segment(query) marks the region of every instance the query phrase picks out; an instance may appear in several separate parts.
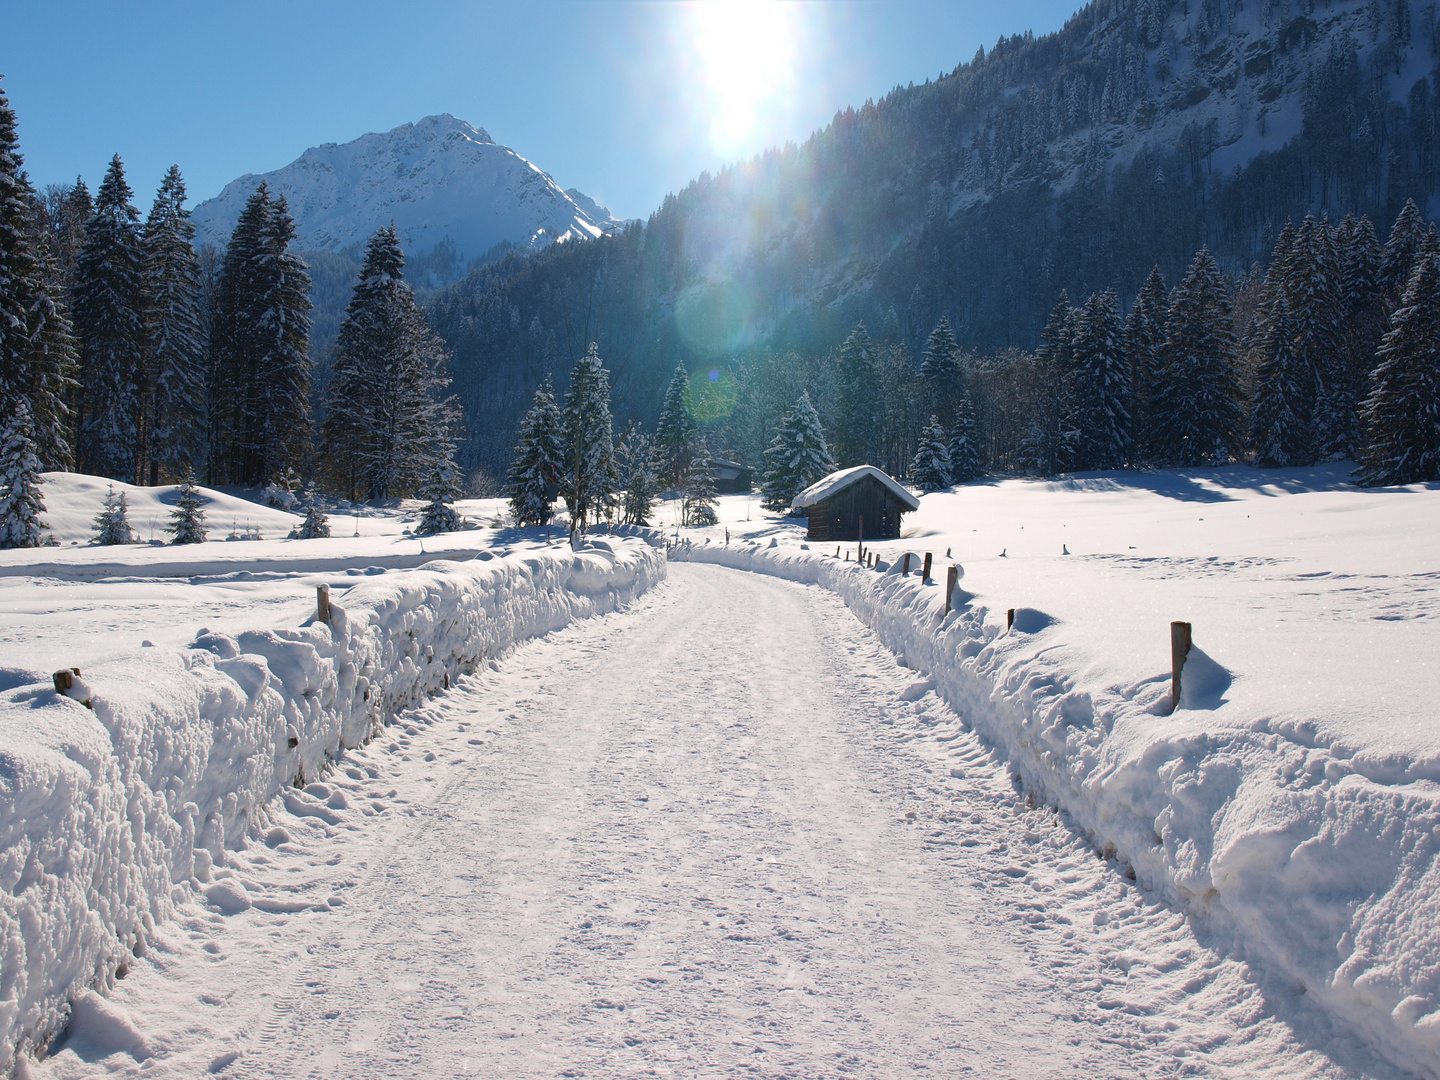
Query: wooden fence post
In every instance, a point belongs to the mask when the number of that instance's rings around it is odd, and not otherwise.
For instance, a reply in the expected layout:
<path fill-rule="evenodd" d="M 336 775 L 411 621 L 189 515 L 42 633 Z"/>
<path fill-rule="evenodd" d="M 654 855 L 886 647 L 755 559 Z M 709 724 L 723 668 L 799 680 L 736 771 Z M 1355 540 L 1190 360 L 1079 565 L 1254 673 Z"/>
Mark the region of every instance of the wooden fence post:
<path fill-rule="evenodd" d="M 952 565 L 948 568 L 947 575 L 944 614 L 947 616 L 951 609 L 953 593 L 958 584 L 959 576 L 958 566 Z"/>
<path fill-rule="evenodd" d="M 930 552 L 926 552 L 924 557 L 922 573 L 922 584 L 927 584 L 930 582 L 932 563 L 932 557 Z"/>
<path fill-rule="evenodd" d="M 1172 681 L 1172 713 L 1178 709 L 1181 692 L 1181 672 L 1192 643 L 1192 623 L 1183 621 L 1171 621 Z"/>
<path fill-rule="evenodd" d="M 64 696 L 70 696 L 69 692 L 74 686 L 74 679 L 80 676 L 80 670 L 77 666 L 66 669 L 62 669 L 53 673 L 52 679 L 56 692 Z M 91 699 L 86 699 L 80 702 L 88 709 L 94 709 Z"/>
<path fill-rule="evenodd" d="M 1015 613 L 1014 607 L 1007 610 L 1007 631 L 1013 628 Z"/>
<path fill-rule="evenodd" d="M 907 552 L 902 557 L 902 577 L 908 577 L 911 554 Z"/>
<path fill-rule="evenodd" d="M 328 585 L 321 584 L 317 586 L 317 621 L 330 625 L 331 621 L 331 605 Z"/>

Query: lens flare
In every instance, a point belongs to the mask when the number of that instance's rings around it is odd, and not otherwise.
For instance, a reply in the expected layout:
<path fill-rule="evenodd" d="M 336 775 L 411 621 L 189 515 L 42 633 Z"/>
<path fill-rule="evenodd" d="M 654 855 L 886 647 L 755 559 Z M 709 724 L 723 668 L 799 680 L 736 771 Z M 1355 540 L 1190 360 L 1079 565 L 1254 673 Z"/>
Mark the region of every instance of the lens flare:
<path fill-rule="evenodd" d="M 790 6 L 773 0 L 707 0 L 691 5 L 696 47 L 702 60 L 703 73 L 711 101 L 710 136 L 713 149 L 726 155 L 740 151 L 763 124 L 766 112 L 777 106 L 790 85 L 794 60 L 794 30 Z"/>

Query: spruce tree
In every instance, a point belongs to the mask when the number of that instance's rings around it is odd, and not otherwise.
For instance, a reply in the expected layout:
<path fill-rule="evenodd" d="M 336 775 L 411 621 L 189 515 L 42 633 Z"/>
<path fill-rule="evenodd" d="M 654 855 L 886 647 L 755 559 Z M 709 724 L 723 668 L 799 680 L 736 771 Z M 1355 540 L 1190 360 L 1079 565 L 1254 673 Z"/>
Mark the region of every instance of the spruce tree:
<path fill-rule="evenodd" d="M 403 276 L 403 253 L 393 224 L 380 229 L 367 244 L 365 260 L 340 331 L 327 393 L 326 417 L 322 425 L 322 448 L 336 485 L 378 500 L 409 493 L 433 470 L 425 449 L 446 405 L 444 396 L 449 384 L 444 345 L 432 331 Z"/>
<path fill-rule="evenodd" d="M 161 464 L 173 475 L 201 460 L 203 449 L 206 366 L 206 343 L 202 323 L 199 265 L 193 246 L 195 230 L 185 206 L 186 190 L 177 165 L 170 168 L 163 180 L 147 220 L 142 240 L 145 332 L 145 360 L 141 391 L 140 426 L 136 482 L 155 485 Z"/>
<path fill-rule="evenodd" d="M 514 454 L 507 478 L 511 513 L 517 526 L 548 525 L 552 515 L 550 489 L 559 487 L 565 464 L 565 449 L 562 432 L 563 418 L 555 399 L 552 380 L 548 376 L 545 383 L 537 388 L 532 406 L 522 421 Z"/>
<path fill-rule="evenodd" d="M 86 242 L 78 258 L 74 305 L 74 324 L 80 344 L 80 401 L 77 457 L 82 470 L 123 480 L 134 480 L 138 440 L 139 397 L 145 341 L 142 265 L 137 209 L 130 203 L 131 194 L 119 155 L 115 155 L 96 196 L 94 212 L 86 228 Z"/>
<path fill-rule="evenodd" d="M 1036 419 L 1041 437 L 1037 444 L 1032 437 L 1030 451 L 1039 465 L 1038 471 L 1050 475 L 1069 468 L 1074 458 L 1078 440 L 1072 373 L 1076 311 L 1070 304 L 1067 292 L 1062 291 L 1041 332 L 1041 344 L 1036 356 L 1047 391 L 1040 400 L 1041 412 Z"/>
<path fill-rule="evenodd" d="M 34 193 L 25 175 L 17 138 L 15 117 L 4 91 L 0 88 L 0 418 L 13 415 L 23 400 L 31 410 L 32 434 L 42 466 L 58 469 L 70 464 L 70 446 L 68 438 L 69 398 L 73 393 L 75 356 L 68 315 L 50 283 L 57 276 L 43 236 L 38 242 L 32 237 L 36 226 Z"/>
<path fill-rule="evenodd" d="M 955 484 L 969 483 L 981 476 L 982 464 L 978 433 L 973 402 L 966 388 L 959 401 L 947 446 L 950 483 Z"/>
<path fill-rule="evenodd" d="M 172 544 L 178 545 L 206 542 L 207 531 L 203 506 L 203 498 L 198 491 L 192 469 L 186 464 L 182 471 L 175 507 L 170 514 L 171 521 L 166 527 L 166 531 L 172 534 Z"/>
<path fill-rule="evenodd" d="M 915 455 L 910 466 L 910 477 L 912 482 L 927 492 L 938 490 L 948 487 L 950 483 L 950 464 L 944 429 L 936 416 L 932 415 L 924 430 Z"/>
<path fill-rule="evenodd" d="M 684 524 L 693 527 L 702 527 L 718 523 L 717 502 L 713 475 L 714 462 L 705 441 L 702 437 L 697 441 L 696 450 L 682 494 L 681 514 Z"/>
<path fill-rule="evenodd" d="M 1367 486 L 1410 484 L 1440 480 L 1440 267 L 1432 258 L 1418 261 L 1378 352 L 1371 390 L 1361 410 L 1369 437 L 1361 457 L 1360 481 Z"/>
<path fill-rule="evenodd" d="M 301 539 L 329 538 L 331 534 L 329 519 L 322 506 L 317 492 L 312 484 L 307 487 L 305 494 L 305 517 L 296 530 L 295 537 Z"/>
<path fill-rule="evenodd" d="M 1112 289 L 1102 294 L 1093 294 L 1076 317 L 1072 341 L 1071 384 L 1073 388 L 1075 425 L 1079 433 L 1074 464 L 1078 469 L 1111 469 L 1123 467 L 1129 459 L 1131 447 L 1130 382 L 1121 342 L 1122 327 L 1118 298 Z"/>
<path fill-rule="evenodd" d="M 222 481 L 255 487 L 302 467 L 310 445 L 309 378 L 310 281 L 305 263 L 288 250 L 295 231 L 284 197 L 272 201 L 263 181 L 242 211 L 226 251 L 218 281 L 212 332 L 212 360 L 217 384 L 212 396 L 224 406 L 216 414 L 214 474 Z"/>
<path fill-rule="evenodd" d="M 565 442 L 565 468 L 560 489 L 570 515 L 572 545 L 589 524 L 595 522 L 607 511 L 614 492 L 615 475 L 609 377 L 598 354 L 598 345 L 592 341 L 584 356 L 572 367 L 563 415 L 563 430 Z"/>
<path fill-rule="evenodd" d="M 835 358 L 835 396 L 837 407 L 835 453 L 842 467 L 869 463 L 876 454 L 879 413 L 879 378 L 868 333 L 861 322 L 854 328 L 840 348 Z"/>
<path fill-rule="evenodd" d="M 1270 467 L 1304 464 L 1313 460 L 1313 446 L 1307 416 L 1311 395 L 1308 388 L 1311 373 L 1301 362 L 1295 348 L 1294 330 L 1287 303 L 1283 294 L 1275 299 L 1256 346 L 1258 362 L 1255 399 L 1251 413 L 1251 445 L 1255 451 L 1257 464 Z"/>
<path fill-rule="evenodd" d="M 128 521 L 128 509 L 125 491 L 116 492 L 113 483 L 108 489 L 102 508 L 93 525 L 95 536 L 92 542 L 101 546 L 134 544 L 135 538 Z"/>
<path fill-rule="evenodd" d="M 808 392 L 803 393 L 783 422 L 765 452 L 766 471 L 762 483 L 762 507 L 773 512 L 788 512 L 795 496 L 807 487 L 835 470 L 836 466 L 828 450 L 819 417 L 810 400 Z"/>
<path fill-rule="evenodd" d="M 1389 295 L 1391 308 L 1399 304 L 1412 274 L 1414 259 L 1423 242 L 1426 230 L 1424 218 L 1413 199 L 1407 199 L 1393 225 L 1383 250 L 1379 268 L 1379 285 Z"/>
<path fill-rule="evenodd" d="M 1316 453 L 1325 460 L 1353 455 L 1356 433 L 1355 396 L 1343 358 L 1343 313 L 1340 260 L 1329 225 L 1310 216 L 1301 225 L 1285 268 L 1282 286 L 1294 329 L 1294 349 L 1300 365 L 1313 388 L 1314 404 L 1308 418 L 1314 432 Z"/>
<path fill-rule="evenodd" d="M 41 466 L 37 455 L 29 403 L 22 397 L 5 418 L 0 434 L 0 548 L 36 547 L 42 543 L 42 532 L 47 526 L 41 518 L 44 508 L 40 487 Z"/>
<path fill-rule="evenodd" d="M 1239 450 L 1242 419 L 1236 373 L 1236 342 L 1226 282 L 1208 248 L 1202 248 L 1171 298 L 1161 370 L 1154 394 L 1154 412 L 1157 428 L 1157 456 L 1163 464 L 1183 467 L 1226 462 Z"/>
<path fill-rule="evenodd" d="M 427 500 L 415 529 L 416 535 L 422 536 L 459 530 L 464 522 L 451 504 L 461 495 L 459 472 L 448 449 L 444 452 L 433 456 L 430 474 L 421 493 L 421 497 Z"/>
<path fill-rule="evenodd" d="M 660 472 L 655 459 L 655 450 L 652 440 L 632 424 L 616 447 L 616 462 L 624 492 L 622 507 L 622 521 L 626 524 L 642 526 L 648 525 L 658 496 Z"/>
<path fill-rule="evenodd" d="M 947 319 L 944 315 L 929 336 L 924 349 L 920 371 L 922 382 L 922 405 L 945 424 L 952 424 L 963 375 L 959 362 L 959 350 Z"/>
<path fill-rule="evenodd" d="M 1168 293 L 1157 265 L 1145 281 L 1126 319 L 1123 335 L 1123 348 L 1131 386 L 1130 406 L 1135 457 L 1146 460 L 1151 456 L 1154 439 L 1151 414 L 1151 399 L 1161 361 L 1165 325 L 1168 315 Z"/>
<path fill-rule="evenodd" d="M 659 465 L 662 482 L 677 491 L 684 487 L 689 475 L 692 460 L 697 452 L 698 429 L 687 405 L 689 378 L 687 370 L 682 362 L 676 368 L 667 389 L 655 436 L 655 455 Z"/>

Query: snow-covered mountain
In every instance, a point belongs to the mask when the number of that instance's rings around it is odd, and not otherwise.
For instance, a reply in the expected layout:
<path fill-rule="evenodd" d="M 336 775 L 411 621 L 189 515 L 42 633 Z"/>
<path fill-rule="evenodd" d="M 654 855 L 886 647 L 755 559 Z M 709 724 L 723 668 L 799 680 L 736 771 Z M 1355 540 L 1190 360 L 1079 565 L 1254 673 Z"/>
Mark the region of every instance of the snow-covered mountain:
<path fill-rule="evenodd" d="M 228 184 L 218 196 L 198 204 L 193 213 L 198 243 L 224 247 L 247 199 L 262 180 L 288 199 L 297 227 L 297 249 L 339 251 L 365 241 L 378 228 L 394 220 L 408 254 L 424 254 L 448 236 L 463 259 L 476 258 L 503 241 L 535 249 L 571 239 L 597 237 L 620 226 L 607 210 L 574 189 L 563 191 L 545 171 L 464 121 L 444 113 L 347 142 L 310 148 L 286 167 L 264 174 L 246 174 Z"/>

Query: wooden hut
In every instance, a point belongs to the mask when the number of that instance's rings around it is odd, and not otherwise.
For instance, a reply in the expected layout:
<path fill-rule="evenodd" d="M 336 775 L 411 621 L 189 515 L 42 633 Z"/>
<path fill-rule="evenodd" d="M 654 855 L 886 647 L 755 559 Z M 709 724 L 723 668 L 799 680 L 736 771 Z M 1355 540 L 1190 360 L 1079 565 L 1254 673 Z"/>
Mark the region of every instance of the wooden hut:
<path fill-rule="evenodd" d="M 752 469 L 737 462 L 715 458 L 712 462 L 711 478 L 717 494 L 745 493 L 752 490 Z"/>
<path fill-rule="evenodd" d="M 792 509 L 804 511 L 808 518 L 808 539 L 818 541 L 856 542 L 900 538 L 902 513 L 919 509 L 919 501 L 899 483 L 874 466 L 862 465 L 830 474 L 804 490 L 793 500 Z"/>

